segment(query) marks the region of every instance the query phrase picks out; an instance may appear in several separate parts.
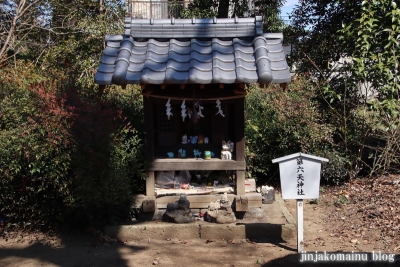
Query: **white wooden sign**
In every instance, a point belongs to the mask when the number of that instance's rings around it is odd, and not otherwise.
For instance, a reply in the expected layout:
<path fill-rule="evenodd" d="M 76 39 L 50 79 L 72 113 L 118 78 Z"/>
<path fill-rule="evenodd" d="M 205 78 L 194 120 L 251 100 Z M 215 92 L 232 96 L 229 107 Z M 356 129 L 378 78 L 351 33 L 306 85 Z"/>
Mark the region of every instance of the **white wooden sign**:
<path fill-rule="evenodd" d="M 273 163 L 279 163 L 280 179 L 281 183 L 282 197 L 284 199 L 297 199 L 297 243 L 298 253 L 302 252 L 304 247 L 303 242 L 303 205 L 304 207 L 303 199 L 315 199 L 319 198 L 320 175 L 321 167 L 321 162 L 328 162 L 328 159 L 302 153 L 297 153 L 272 160 Z"/>
<path fill-rule="evenodd" d="M 297 153 L 272 160 L 273 163 L 279 163 L 280 179 L 281 183 L 282 197 L 284 199 L 315 199 L 319 198 L 320 175 L 321 167 L 321 162 L 328 162 L 328 159 L 318 157 L 302 153 Z"/>

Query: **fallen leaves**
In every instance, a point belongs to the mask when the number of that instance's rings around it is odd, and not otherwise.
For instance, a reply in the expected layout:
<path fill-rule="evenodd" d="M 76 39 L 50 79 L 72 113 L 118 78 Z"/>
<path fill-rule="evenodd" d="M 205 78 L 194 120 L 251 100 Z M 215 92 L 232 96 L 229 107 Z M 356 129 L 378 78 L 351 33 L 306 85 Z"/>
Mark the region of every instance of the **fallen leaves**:
<path fill-rule="evenodd" d="M 368 239 L 367 243 L 383 242 L 386 247 L 395 247 L 395 250 L 400 248 L 396 245 L 400 244 L 400 207 L 398 199 L 398 176 L 389 175 L 376 178 L 371 184 L 371 180 L 365 179 L 354 180 L 338 189 L 337 188 L 327 188 L 325 194 L 327 199 L 331 199 L 331 203 L 336 206 L 328 221 L 331 234 L 329 235 L 345 239 L 356 245 L 361 243 L 357 238 Z M 338 201 L 338 197 L 343 201 Z"/>

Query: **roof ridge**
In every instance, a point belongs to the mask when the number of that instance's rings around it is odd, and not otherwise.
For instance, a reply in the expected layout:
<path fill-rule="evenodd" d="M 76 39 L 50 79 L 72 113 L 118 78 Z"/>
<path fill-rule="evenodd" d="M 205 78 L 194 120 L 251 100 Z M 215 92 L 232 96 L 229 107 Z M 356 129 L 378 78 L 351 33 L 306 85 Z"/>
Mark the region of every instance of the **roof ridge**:
<path fill-rule="evenodd" d="M 209 38 L 216 37 L 220 38 L 229 37 L 251 37 L 263 35 L 262 27 L 263 27 L 261 15 L 251 18 L 222 18 L 198 19 L 194 18 L 190 19 L 177 19 L 173 18 L 169 19 L 137 19 L 129 17 L 126 17 L 124 21 L 125 35 L 135 38 Z"/>

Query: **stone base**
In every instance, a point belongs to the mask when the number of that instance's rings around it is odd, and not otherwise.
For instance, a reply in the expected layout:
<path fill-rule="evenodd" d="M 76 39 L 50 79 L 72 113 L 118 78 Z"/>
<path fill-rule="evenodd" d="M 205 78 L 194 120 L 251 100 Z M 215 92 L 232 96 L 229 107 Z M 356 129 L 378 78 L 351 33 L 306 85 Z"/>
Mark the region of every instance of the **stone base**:
<path fill-rule="evenodd" d="M 247 212 L 236 212 L 237 223 L 223 224 L 209 223 L 198 218 L 193 223 L 184 224 L 149 222 L 146 220 L 161 220 L 166 210 L 162 209 L 157 210 L 153 213 L 147 213 L 139 212 L 137 219 L 130 225 L 121 225 L 109 226 L 105 228 L 106 234 L 120 238 L 122 240 L 146 240 L 149 238 L 163 240 L 169 238 L 190 239 L 194 238 L 211 239 L 224 238 L 225 240 L 245 238 L 261 240 L 274 238 L 279 238 L 285 240 L 295 237 L 296 229 L 296 221 L 286 208 L 280 194 L 276 194 L 276 201 L 270 204 L 264 204 L 260 207 L 249 206 Z M 204 214 L 206 209 L 192 209 L 192 213 L 200 213 Z M 239 219 L 238 214 L 242 214 L 242 219 Z M 261 194 L 258 194 L 260 198 L 261 202 Z"/>
<path fill-rule="evenodd" d="M 148 197 L 144 200 L 143 201 L 142 206 L 143 212 L 147 213 L 149 212 L 154 213 L 156 209 L 156 198 L 154 197 Z"/>
<path fill-rule="evenodd" d="M 131 240 L 136 240 L 136 241 L 152 239 L 160 240 L 164 240 L 168 238 L 183 239 L 187 240 L 200 238 L 204 240 L 211 239 L 221 239 L 230 240 L 247 239 L 256 239 L 259 241 L 269 239 L 275 239 L 288 240 L 295 237 L 295 225 L 287 224 L 280 225 L 276 224 L 261 223 L 257 224 L 214 224 L 216 223 L 202 224 L 193 223 L 187 224 L 163 224 L 131 225 L 109 226 L 105 228 L 105 234 L 111 236 L 112 236 L 124 241 Z"/>
<path fill-rule="evenodd" d="M 247 197 L 245 196 L 235 196 L 234 207 L 236 212 L 244 212 L 248 210 L 249 202 Z"/>
<path fill-rule="evenodd" d="M 208 195 L 187 195 L 187 198 L 190 202 L 190 207 L 192 210 L 197 209 L 208 209 L 209 202 L 214 202 L 221 198 L 221 194 L 212 194 Z M 250 192 L 242 196 L 247 197 L 248 201 L 248 207 L 262 207 L 262 194 L 255 192 Z M 178 200 L 180 196 L 162 196 L 156 198 L 157 209 L 166 209 L 168 203 L 174 202 Z M 228 199 L 234 203 L 236 195 L 232 194 L 228 194 Z"/>

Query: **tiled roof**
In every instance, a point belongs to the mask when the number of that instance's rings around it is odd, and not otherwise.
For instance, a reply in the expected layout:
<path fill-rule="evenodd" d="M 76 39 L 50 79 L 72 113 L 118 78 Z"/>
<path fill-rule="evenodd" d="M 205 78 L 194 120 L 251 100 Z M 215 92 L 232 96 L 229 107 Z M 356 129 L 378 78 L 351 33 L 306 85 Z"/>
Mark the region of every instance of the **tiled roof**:
<path fill-rule="evenodd" d="M 283 34 L 262 33 L 262 25 L 260 16 L 255 18 L 235 19 L 174 19 L 168 20 L 136 19 L 126 18 L 125 23 L 125 35 L 108 35 L 105 40 L 106 46 L 95 77 L 95 82 L 100 85 L 119 84 L 158 84 L 169 83 L 176 84 L 197 83 L 201 84 L 218 83 L 250 83 L 257 82 L 267 84 L 271 82 L 276 83 L 285 83 L 290 81 L 290 74 L 282 47 Z"/>

